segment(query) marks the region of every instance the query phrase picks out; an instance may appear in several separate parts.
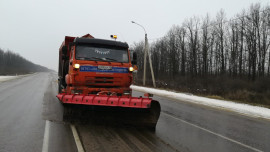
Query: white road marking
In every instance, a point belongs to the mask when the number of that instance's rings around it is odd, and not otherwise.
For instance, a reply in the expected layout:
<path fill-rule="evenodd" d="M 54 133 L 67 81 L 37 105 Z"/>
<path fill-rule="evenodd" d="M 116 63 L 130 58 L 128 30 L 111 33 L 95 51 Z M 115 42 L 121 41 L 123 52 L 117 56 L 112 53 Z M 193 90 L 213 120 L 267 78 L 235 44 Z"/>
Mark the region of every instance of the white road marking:
<path fill-rule="evenodd" d="M 178 120 L 182 122 L 192 126 L 196 128 L 198 128 L 211 134 L 215 135 L 224 139 L 232 142 L 247 148 L 253 150 L 257 152 L 264 152 L 260 150 L 255 148 L 242 143 L 232 139 L 219 134 L 211 131 L 209 130 L 196 125 L 181 119 L 173 116 L 164 112 L 161 112 L 164 114 L 168 116 Z"/>
<path fill-rule="evenodd" d="M 45 125 L 44 137 L 43 141 L 42 152 L 48 152 L 49 144 L 49 137 L 50 123 L 47 119 Z"/>
<path fill-rule="evenodd" d="M 81 142 L 76 129 L 74 125 L 70 125 L 72 131 L 75 141 L 78 151 L 79 152 L 84 152 L 84 150 Z"/>

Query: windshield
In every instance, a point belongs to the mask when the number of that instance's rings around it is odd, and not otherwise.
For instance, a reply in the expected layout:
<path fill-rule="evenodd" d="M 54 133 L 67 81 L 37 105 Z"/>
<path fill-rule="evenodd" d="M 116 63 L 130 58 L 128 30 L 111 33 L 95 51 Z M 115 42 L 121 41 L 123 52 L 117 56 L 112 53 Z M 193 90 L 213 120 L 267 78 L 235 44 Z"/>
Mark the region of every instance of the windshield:
<path fill-rule="evenodd" d="M 122 62 L 126 63 L 129 61 L 128 58 L 128 52 L 126 49 L 116 48 L 109 48 L 89 46 L 77 46 L 76 49 L 76 59 L 79 60 L 90 60 L 97 61 L 116 62 Z"/>

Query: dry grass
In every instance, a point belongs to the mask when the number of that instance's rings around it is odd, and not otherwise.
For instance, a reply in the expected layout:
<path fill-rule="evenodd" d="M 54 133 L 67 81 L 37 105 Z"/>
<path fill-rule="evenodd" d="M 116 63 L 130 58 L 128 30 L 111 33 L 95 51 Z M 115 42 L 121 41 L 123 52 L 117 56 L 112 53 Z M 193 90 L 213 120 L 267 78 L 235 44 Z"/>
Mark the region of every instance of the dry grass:
<path fill-rule="evenodd" d="M 213 99 L 224 100 L 226 100 L 222 97 L 217 95 L 209 95 L 205 96 L 205 97 Z"/>

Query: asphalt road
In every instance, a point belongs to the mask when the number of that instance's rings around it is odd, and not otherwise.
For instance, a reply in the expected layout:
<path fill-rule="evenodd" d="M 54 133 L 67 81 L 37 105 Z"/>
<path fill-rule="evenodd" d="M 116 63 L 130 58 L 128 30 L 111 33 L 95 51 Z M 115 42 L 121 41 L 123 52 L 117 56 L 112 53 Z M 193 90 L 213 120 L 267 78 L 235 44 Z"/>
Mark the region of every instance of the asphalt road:
<path fill-rule="evenodd" d="M 160 97 L 154 95 L 154 99 L 161 103 L 162 112 L 155 133 L 149 131 L 145 129 L 130 127 L 108 126 L 85 124 L 75 124 L 85 151 L 107 152 L 120 151 L 158 151 L 205 152 L 217 151 L 221 152 L 262 151 L 270 151 L 270 121 L 261 119 L 251 118 L 234 113 L 188 103 L 181 101 L 175 101 Z M 55 151 L 59 152 L 64 151 L 72 152 L 77 150 L 73 135 L 69 124 L 62 121 L 63 106 L 57 100 L 55 96 L 57 92 L 57 77 L 55 73 L 39 73 L 32 75 L 0 83 L 0 152 L 14 152 L 18 151 L 22 152 L 41 151 L 47 147 L 48 151 Z M 143 94 L 135 91 L 132 93 L 138 97 Z"/>
<path fill-rule="evenodd" d="M 154 99 L 160 102 L 162 112 L 157 127 L 156 136 L 165 141 L 176 149 L 182 152 L 211 152 L 209 151 L 218 152 L 244 152 L 261 151 L 270 152 L 270 120 L 252 118 L 235 113 L 218 109 L 215 109 L 204 106 L 188 103 L 184 101 L 175 101 L 154 95 Z M 143 94 L 135 91 L 133 95 L 139 96 Z"/>
<path fill-rule="evenodd" d="M 48 116 L 42 116 L 43 107 L 44 93 L 47 91 L 52 79 L 53 73 L 37 73 L 39 74 L 30 75 L 26 77 L 22 77 L 8 81 L 2 82 L 0 84 L 0 152 L 37 152 L 42 151 L 43 145 L 45 122 L 44 118 Z M 50 132 L 48 138 L 49 143 L 48 147 L 48 151 L 56 152 L 67 151 L 71 152 L 76 151 L 76 146 L 69 126 L 63 123 L 57 122 L 49 122 Z"/>
<path fill-rule="evenodd" d="M 115 125 L 116 124 L 111 125 L 105 124 L 95 124 L 89 123 L 85 124 L 80 122 L 75 122 L 75 126 L 80 137 L 83 147 L 86 152 L 139 152 L 175 152 L 176 150 L 158 137 L 152 132 L 147 129 L 141 128 L 135 128 L 131 126 Z M 57 79 L 56 75 L 52 75 L 52 80 L 45 94 L 44 99 L 44 109 L 43 116 L 49 121 L 59 123 L 63 123 L 62 116 L 63 111 L 63 107 L 59 103 L 57 98 L 55 98 L 57 91 L 56 92 L 57 84 Z"/>

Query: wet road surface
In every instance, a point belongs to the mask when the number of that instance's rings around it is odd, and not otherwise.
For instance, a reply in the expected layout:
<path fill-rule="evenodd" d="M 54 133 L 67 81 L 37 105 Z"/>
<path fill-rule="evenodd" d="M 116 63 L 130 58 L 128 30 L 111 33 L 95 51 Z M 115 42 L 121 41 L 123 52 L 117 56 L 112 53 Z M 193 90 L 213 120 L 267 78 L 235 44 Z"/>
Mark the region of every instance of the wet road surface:
<path fill-rule="evenodd" d="M 75 122 L 75 126 L 78 132 L 85 151 L 90 152 L 128 152 L 126 151 L 135 152 L 164 152 L 162 151 L 169 152 L 173 152 L 178 151 L 172 147 L 158 137 L 153 132 L 143 128 L 136 128 L 129 126 L 118 125 L 114 125 L 90 124 L 89 123 L 85 124 L 82 122 Z M 57 98 L 55 98 L 57 91 L 56 92 L 57 84 L 57 78 L 54 74 L 52 82 L 49 87 L 46 93 L 45 98 L 45 108 L 43 115 L 47 117 L 45 118 L 54 122 L 63 123 L 62 119 L 63 107 L 59 102 Z"/>
<path fill-rule="evenodd" d="M 270 121 L 268 120 L 247 117 L 239 114 L 218 109 L 216 109 L 189 103 L 182 101 L 175 101 L 154 95 L 154 99 L 160 101 L 162 112 L 157 127 L 156 136 L 165 141 L 176 149 L 183 152 L 193 152 L 197 151 L 204 152 L 214 151 L 225 152 L 230 152 L 265 151 L 270 151 Z M 134 95 L 141 96 L 144 94 L 138 92 L 134 92 Z"/>
<path fill-rule="evenodd" d="M 194 152 L 198 151 L 202 152 L 249 151 L 270 151 L 270 121 L 266 120 L 251 118 L 234 113 L 188 103 L 175 101 L 154 95 L 154 99 L 160 102 L 162 111 L 155 133 L 141 128 L 102 125 L 84 124 L 75 124 L 85 151 L 103 152 L 124 151 L 169 151 Z M 40 73 L 0 83 L 0 152 L 20 151 L 24 152 L 33 151 L 42 151 L 45 126 L 45 120 L 49 121 L 48 151 L 77 151 L 76 145 L 69 124 L 62 121 L 63 108 L 55 96 L 57 92 L 57 77 L 55 73 Z M 133 90 L 134 96 L 140 96 L 143 94 Z"/>
<path fill-rule="evenodd" d="M 81 138 L 86 151 L 107 152 L 128 152 L 126 151 L 135 152 L 172 152 L 176 151 L 175 149 L 161 140 L 153 133 L 145 129 L 127 128 L 122 127 L 100 126 L 95 126 L 78 126 L 77 128 L 80 133 Z"/>
<path fill-rule="evenodd" d="M 19 151 L 41 151 L 43 139 L 44 127 L 44 122 L 41 116 L 43 95 L 46 88 L 48 84 L 48 79 L 43 76 L 45 75 L 32 75 L 34 76 L 24 77 L 0 83 L 0 152 Z"/>
<path fill-rule="evenodd" d="M 22 77 L 8 81 L 2 82 L 0 84 L 0 152 L 37 152 L 42 151 L 44 134 L 45 122 L 42 115 L 44 94 L 48 88 L 48 87 L 51 82 L 52 74 L 48 73 L 37 73 L 39 74 L 30 75 L 26 77 Z M 64 151 L 71 152 L 76 151 L 76 148 L 72 134 L 68 125 L 52 122 L 50 122 L 50 130 L 49 143 L 48 150 L 52 152 L 59 152 Z"/>

